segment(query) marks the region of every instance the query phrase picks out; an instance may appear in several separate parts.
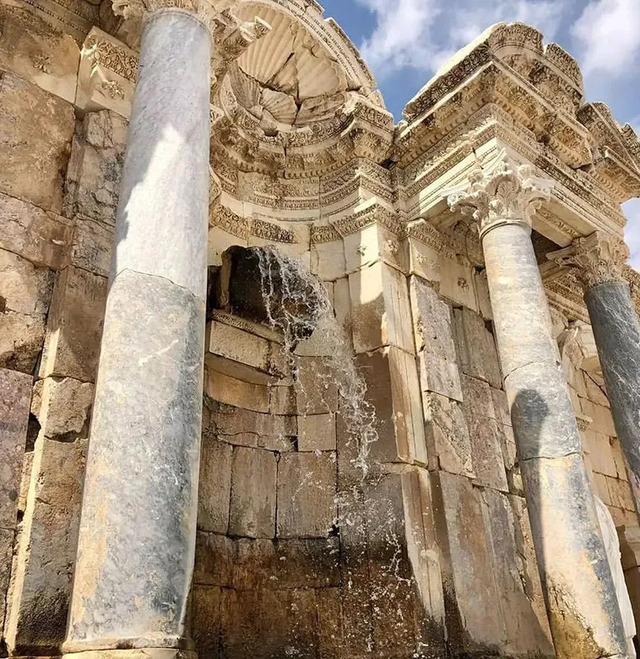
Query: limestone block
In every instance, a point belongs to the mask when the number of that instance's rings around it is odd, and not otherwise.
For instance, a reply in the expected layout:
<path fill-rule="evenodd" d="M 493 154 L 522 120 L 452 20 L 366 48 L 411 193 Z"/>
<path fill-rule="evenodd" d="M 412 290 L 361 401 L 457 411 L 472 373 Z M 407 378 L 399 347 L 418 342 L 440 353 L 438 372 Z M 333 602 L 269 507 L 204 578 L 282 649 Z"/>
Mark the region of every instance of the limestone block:
<path fill-rule="evenodd" d="M 587 398 L 592 402 L 598 405 L 606 407 L 611 407 L 604 386 L 604 382 L 597 382 L 595 378 L 589 372 L 581 371 L 581 378 L 585 386 L 585 390 L 584 394 L 580 393 L 580 395 Z"/>
<path fill-rule="evenodd" d="M 198 531 L 196 538 L 196 545 L 195 562 L 193 582 L 200 585 L 230 587 L 233 582 L 233 574 L 235 569 L 236 553 L 236 541 L 224 535 Z"/>
<path fill-rule="evenodd" d="M 412 309 L 416 352 L 424 351 L 452 362 L 456 362 L 456 353 L 453 335 L 452 314 L 450 306 L 442 300 L 436 291 L 421 278 L 413 276 L 409 279 L 410 296 Z"/>
<path fill-rule="evenodd" d="M 443 561 L 442 566 L 445 598 L 458 616 L 464 621 L 463 629 L 449 628 L 449 641 L 453 651 L 481 654 L 496 646 L 503 646 L 506 636 L 502 611 L 496 606 L 499 596 L 489 546 L 489 540 L 484 524 L 480 493 L 467 478 L 443 472 L 436 472 L 434 476 L 434 500 L 438 533 Z"/>
<path fill-rule="evenodd" d="M 608 478 L 601 474 L 592 471 L 592 481 L 594 489 L 594 493 L 608 506 L 612 506 L 612 501 L 607 482 Z"/>
<path fill-rule="evenodd" d="M 440 293 L 446 298 L 470 310 L 477 311 L 478 307 L 475 289 L 475 283 L 474 270 L 468 265 L 464 265 L 454 260 L 442 257 L 441 264 Z"/>
<path fill-rule="evenodd" d="M 73 242 L 71 250 L 71 263 L 97 275 L 109 277 L 111 258 L 114 241 L 114 231 L 112 227 L 95 221 L 78 217 L 75 221 L 75 228 Z"/>
<path fill-rule="evenodd" d="M 365 381 L 367 388 L 366 400 L 373 405 L 376 413 L 378 440 L 371 445 L 371 457 L 374 461 L 385 462 L 415 462 L 426 465 L 428 461 L 424 431 L 420 390 L 415 359 L 412 355 L 393 347 L 367 354 L 359 355 L 357 359 L 357 366 Z"/>
<path fill-rule="evenodd" d="M 339 588 L 327 588 L 316 591 L 317 616 L 318 620 L 318 658 L 327 659 L 340 656 L 340 652 L 344 650 L 345 644 L 345 633 L 341 610 L 341 593 Z"/>
<path fill-rule="evenodd" d="M 219 656 L 219 646 L 224 596 L 222 591 L 219 587 L 195 586 L 192 593 L 192 606 L 191 633 L 198 656 L 214 658 Z"/>
<path fill-rule="evenodd" d="M 601 406 L 585 399 L 580 399 L 582 413 L 586 415 L 592 419 L 592 424 L 591 429 L 597 432 L 610 437 L 616 436 L 615 428 L 611 411 L 608 407 Z"/>
<path fill-rule="evenodd" d="M 411 313 L 406 276 L 389 266 L 379 261 L 369 267 L 361 269 L 349 276 L 349 283 L 352 308 L 352 321 L 354 344 L 357 353 L 367 352 L 388 345 L 397 346 L 409 352 L 413 351 L 414 345 L 411 329 Z"/>
<path fill-rule="evenodd" d="M 32 204 L 0 193 L 0 224 L 2 228 L 0 235 L 0 248 L 10 251 L 30 261 L 35 265 L 59 269 L 66 263 L 67 255 L 72 239 L 73 227 L 71 222 L 62 216 L 42 209 Z"/>
<path fill-rule="evenodd" d="M 502 390 L 491 387 L 492 404 L 493 402 L 492 408 L 495 414 L 495 418 L 499 424 L 511 426 L 512 425 L 509 404 L 506 392 Z"/>
<path fill-rule="evenodd" d="M 458 401 L 463 401 L 463 395 L 460 382 L 459 368 L 457 364 L 432 354 L 422 352 L 419 356 L 421 388 L 423 392 L 429 392 L 438 393 L 442 395 Z"/>
<path fill-rule="evenodd" d="M 276 483 L 277 463 L 275 454 L 266 450 L 241 447 L 234 447 L 231 487 L 229 534 L 233 536 L 273 538 L 275 534 L 276 500 Z"/>
<path fill-rule="evenodd" d="M 40 377 L 57 376 L 61 377 L 68 376 L 87 382 L 93 382 L 96 376 L 107 294 L 107 279 L 71 265 L 59 274 L 55 286 L 48 322 L 48 329 L 40 371 Z"/>
<path fill-rule="evenodd" d="M 6 609 L 6 594 L 9 584 L 12 562 L 12 557 L 14 541 L 14 532 L 10 530 L 0 528 L 0 618 L 3 622 L 0 625 L 0 637 L 2 637 L 3 626 Z"/>
<path fill-rule="evenodd" d="M 611 438 L 609 441 L 611 448 L 618 478 L 622 480 L 628 480 L 628 474 L 625 459 L 622 450 L 620 442 L 618 439 Z"/>
<path fill-rule="evenodd" d="M 62 208 L 63 174 L 66 168 L 75 122 L 75 117 L 72 105 L 12 73 L 0 70 L 0 182 L 0 192 L 31 202 L 45 210 L 60 213 Z"/>
<path fill-rule="evenodd" d="M 44 316 L 31 316 L 10 311 L 0 313 L 0 368 L 7 368 L 27 373 L 33 373 L 43 345 L 45 332 Z"/>
<path fill-rule="evenodd" d="M 74 137 L 66 180 L 64 202 L 65 214 L 69 217 L 81 216 L 114 225 L 124 158 L 128 125 L 125 119 L 111 111 L 104 110 L 86 114 Z"/>
<path fill-rule="evenodd" d="M 298 451 L 336 451 L 336 420 L 334 414 L 316 415 L 300 416 L 298 419 Z"/>
<path fill-rule="evenodd" d="M 74 104 L 76 89 L 76 82 L 80 53 L 79 47 L 72 36 L 55 31 L 43 19 L 19 5 L 0 4 L 0 67 L 13 72 L 44 90 L 69 102 Z"/>
<path fill-rule="evenodd" d="M 627 482 L 619 479 L 607 478 L 607 485 L 610 496 L 611 505 L 630 511 L 635 511 L 635 504 L 633 495 L 630 484 Z"/>
<path fill-rule="evenodd" d="M 345 255 L 345 249 L 342 240 L 311 244 L 311 272 L 319 277 L 322 281 L 332 281 L 344 277 L 347 271 Z"/>
<path fill-rule="evenodd" d="M 293 415 L 297 413 L 297 404 L 294 387 L 286 385 L 282 386 L 278 385 L 271 385 L 269 388 L 269 410 L 271 415 L 281 415 L 279 416 Z"/>
<path fill-rule="evenodd" d="M 609 437 L 596 432 L 592 430 L 588 430 L 582 434 L 583 440 L 583 447 L 589 458 L 591 464 L 594 471 L 608 476 L 614 478 L 618 478 L 618 471 L 611 446 Z"/>
<path fill-rule="evenodd" d="M 232 584 L 235 589 L 240 590 L 307 588 L 324 588 L 340 585 L 340 544 L 337 536 L 327 538 L 283 539 L 275 540 L 242 538 L 235 541 L 236 550 L 233 561 Z"/>
<path fill-rule="evenodd" d="M 401 243 L 398 237 L 381 225 L 373 224 L 344 237 L 344 251 L 346 263 L 346 271 L 350 273 L 378 262 L 382 261 L 402 271 L 406 270 L 406 259 L 405 252 L 407 248 L 405 243 Z"/>
<path fill-rule="evenodd" d="M 301 415 L 331 413 L 337 411 L 339 403 L 339 397 L 337 381 L 338 376 L 329 360 L 321 358 L 307 357 L 298 357 L 296 379 L 294 387 L 296 395 L 298 411 Z"/>
<path fill-rule="evenodd" d="M 493 311 L 491 305 L 490 295 L 486 270 L 482 270 L 481 272 L 474 272 L 474 281 L 477 300 L 477 305 L 478 311 L 482 318 L 487 321 L 493 319 Z"/>
<path fill-rule="evenodd" d="M 437 250 L 414 239 L 410 238 L 407 241 L 408 245 L 409 271 L 411 275 L 416 275 L 430 282 L 439 283 L 442 277 L 442 259 L 441 254 Z"/>
<path fill-rule="evenodd" d="M 13 253 L 0 249 L 0 298 L 3 302 L 4 309 L 26 315 L 46 315 L 49 307 L 53 287 L 54 273 L 47 268 L 34 267 L 32 263 Z"/>
<path fill-rule="evenodd" d="M 475 476 L 474 481 L 480 485 L 497 489 L 507 492 L 509 488 L 506 476 L 503 454 L 496 422 L 492 415 L 492 400 L 490 387 L 487 383 L 467 376 L 462 376 L 462 387 L 464 398 L 463 408 L 469 430 Z"/>
<path fill-rule="evenodd" d="M 228 531 L 233 448 L 231 445 L 218 441 L 213 440 L 203 442 L 201 459 L 201 469 L 199 483 L 198 506 L 198 528 L 208 532 L 224 534 Z"/>
<path fill-rule="evenodd" d="M 253 411 L 265 413 L 269 413 L 269 388 L 265 385 L 250 383 L 209 368 L 205 375 L 205 393 L 211 398 L 221 403 L 239 408 L 245 408 Z"/>
<path fill-rule="evenodd" d="M 278 466 L 278 487 L 277 526 L 279 538 L 306 537 L 327 537 L 336 519 L 336 480 L 337 470 L 335 454 L 321 453 L 286 453 L 281 456 Z"/>
<path fill-rule="evenodd" d="M 29 415 L 31 395 L 32 376 L 5 369 L 0 369 L 0 454 L 3 458 L 0 462 L 0 528 L 13 530 L 16 525 L 17 502 L 19 494 Z M 3 569 L 0 559 L 0 574 Z M 0 594 L 0 601 L 4 598 Z M 0 593 L 4 592 L 0 587 Z"/>
<path fill-rule="evenodd" d="M 484 380 L 497 389 L 502 388 L 502 377 L 497 352 L 493 335 L 486 327 L 484 322 L 480 316 L 469 309 L 463 308 L 454 310 L 454 321 L 456 342 L 459 364 L 464 374 Z"/>
<path fill-rule="evenodd" d="M 248 243 L 246 239 L 241 238 L 229 233 L 218 226 L 210 226 L 208 231 L 207 266 L 221 267 L 223 263 L 223 255 L 231 246 L 239 246 L 246 247 Z"/>
<path fill-rule="evenodd" d="M 225 592 L 225 614 L 221 637 L 221 645 L 224 649 L 225 656 L 265 658 L 293 655 L 302 659 L 311 659 L 317 657 L 317 621 L 315 599 L 315 591 L 307 589 L 295 589 L 276 591 L 238 591 L 230 590 Z"/>
<path fill-rule="evenodd" d="M 439 464 L 439 468 L 451 473 L 467 476 L 471 478 L 475 477 L 471 447 L 471 441 L 466 419 L 460 403 L 443 396 L 426 393 L 423 397 L 426 434 L 430 466 L 433 470 Z"/>
<path fill-rule="evenodd" d="M 88 438 L 90 415 L 94 397 L 94 384 L 86 383 L 70 378 L 56 378 L 50 377 L 43 380 L 42 395 L 42 403 L 36 415 L 40 424 L 42 434 L 48 438 L 60 441 L 69 441 L 80 436 L 84 438 Z"/>
<path fill-rule="evenodd" d="M 36 443 L 31 482 L 18 548 L 15 573 L 12 577 L 12 585 L 5 633 L 9 647 L 17 654 L 47 655 L 56 653 L 65 636 L 76 551 L 87 441 L 59 442 L 40 437 Z"/>
<path fill-rule="evenodd" d="M 218 403 L 205 397 L 205 411 L 203 427 L 209 428 L 216 434 L 222 436 L 232 436 L 244 434 L 250 434 L 264 436 L 294 436 L 298 434 L 296 417 L 261 413 L 255 412 L 251 410 Z"/>
<path fill-rule="evenodd" d="M 522 577 L 531 573 L 530 567 L 525 564 L 521 544 L 517 540 L 520 529 L 508 496 L 487 488 L 482 494 L 483 509 L 494 575 L 499 596 L 497 603 L 502 612 L 506 633 L 506 651 L 512 656 L 520 656 L 533 655 L 551 657 L 555 656 L 551 640 L 550 630 L 546 618 L 540 619 L 531 603 L 535 597 L 541 595 L 538 585 L 534 592 L 530 580 Z"/>

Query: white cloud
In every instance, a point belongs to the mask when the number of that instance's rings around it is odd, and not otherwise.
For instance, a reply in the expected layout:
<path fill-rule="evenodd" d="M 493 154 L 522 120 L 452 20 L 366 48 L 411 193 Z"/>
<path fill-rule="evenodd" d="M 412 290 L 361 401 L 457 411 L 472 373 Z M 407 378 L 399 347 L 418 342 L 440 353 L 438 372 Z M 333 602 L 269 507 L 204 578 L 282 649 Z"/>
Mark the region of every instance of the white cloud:
<path fill-rule="evenodd" d="M 449 57 L 473 40 L 489 26 L 500 21 L 510 22 L 519 21 L 533 25 L 542 31 L 547 40 L 552 39 L 558 30 L 566 8 L 571 0 L 396 0 L 355 0 L 374 12 L 377 19 L 376 29 L 362 46 L 363 54 L 381 80 L 402 68 L 409 67 L 429 73 L 434 71 Z"/>
<path fill-rule="evenodd" d="M 631 257 L 630 262 L 633 267 L 640 270 L 640 199 L 635 199 L 624 204 L 623 209 L 628 219 L 628 223 L 625 230 L 625 238 L 631 252 Z"/>
<path fill-rule="evenodd" d="M 585 76 L 604 74 L 622 77 L 640 53 L 640 2 L 636 0 L 595 0 L 589 3 L 573 27 L 572 34 L 581 48 L 580 59 Z"/>

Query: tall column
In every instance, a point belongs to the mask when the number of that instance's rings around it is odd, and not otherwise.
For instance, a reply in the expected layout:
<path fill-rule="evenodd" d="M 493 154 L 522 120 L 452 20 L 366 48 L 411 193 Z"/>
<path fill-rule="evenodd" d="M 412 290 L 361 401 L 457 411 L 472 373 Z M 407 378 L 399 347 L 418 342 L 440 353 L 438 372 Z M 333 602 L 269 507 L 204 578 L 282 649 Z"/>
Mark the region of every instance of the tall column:
<path fill-rule="evenodd" d="M 571 247 L 550 255 L 551 259 L 555 260 L 561 265 L 572 266 L 578 280 L 583 287 L 617 434 L 630 467 L 640 486 L 640 323 L 631 297 L 629 285 L 622 275 L 622 268 L 629 255 L 629 251 L 622 238 L 597 232 L 587 237 L 577 239 Z"/>
<path fill-rule="evenodd" d="M 537 558 L 557 657 L 564 659 L 598 659 L 602 657 L 625 657 L 625 637 L 613 583 L 598 525 L 596 510 L 582 459 L 581 441 L 567 388 L 562 376 L 550 330 L 551 324 L 548 305 L 531 239 L 532 214 L 550 195 L 552 183 L 534 178 L 532 168 L 514 164 L 501 157 L 492 168 L 473 172 L 470 185 L 452 192 L 448 203 L 478 220 L 484 253 L 500 359 L 509 402 Z"/>
<path fill-rule="evenodd" d="M 195 548 L 204 347 L 209 176 L 211 32 L 207 24 L 195 12 L 171 7 L 171 1 L 157 0 L 158 10 L 145 14 L 142 34 L 139 77 L 132 108 L 127 151 L 117 214 L 116 241 L 107 303 L 84 489 L 78 551 L 67 639 L 64 648 L 67 657 L 171 658 L 188 655 L 189 644 L 184 638 L 186 603 L 192 575 Z M 151 10 L 156 1 L 144 0 L 137 10 Z M 119 9 L 133 13 L 137 6 L 118 2 Z"/>

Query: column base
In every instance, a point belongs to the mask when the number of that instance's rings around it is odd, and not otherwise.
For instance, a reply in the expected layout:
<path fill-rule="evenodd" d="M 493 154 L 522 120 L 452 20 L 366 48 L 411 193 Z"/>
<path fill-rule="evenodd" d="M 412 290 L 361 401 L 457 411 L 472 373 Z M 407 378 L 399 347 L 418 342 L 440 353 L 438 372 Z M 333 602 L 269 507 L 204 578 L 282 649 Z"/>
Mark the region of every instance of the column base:
<path fill-rule="evenodd" d="M 118 649 L 90 650 L 82 652 L 66 653 L 60 659 L 197 659 L 197 653 L 191 650 L 184 650 L 172 648 L 140 648 L 138 649 Z"/>

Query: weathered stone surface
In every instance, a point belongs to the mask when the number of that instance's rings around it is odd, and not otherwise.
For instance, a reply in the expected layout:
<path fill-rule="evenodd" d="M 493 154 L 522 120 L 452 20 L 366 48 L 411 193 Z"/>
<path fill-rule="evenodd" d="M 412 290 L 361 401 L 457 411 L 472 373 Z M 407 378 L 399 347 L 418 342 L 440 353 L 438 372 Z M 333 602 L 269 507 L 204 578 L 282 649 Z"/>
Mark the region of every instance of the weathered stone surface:
<path fill-rule="evenodd" d="M 0 626 L 0 636 L 2 636 L 4 620 L 6 609 L 6 594 L 9 584 L 12 561 L 12 556 L 14 541 L 14 531 L 0 528 L 0 618 L 3 622 Z"/>
<path fill-rule="evenodd" d="M 336 487 L 337 469 L 335 454 L 289 453 L 281 455 L 278 467 L 278 537 L 284 538 L 293 537 L 327 537 L 336 518 Z"/>
<path fill-rule="evenodd" d="M 0 299 L 4 309 L 26 315 L 46 315 L 49 305 L 53 288 L 54 273 L 49 269 L 35 267 L 28 261 L 10 252 L 0 249 Z"/>
<path fill-rule="evenodd" d="M 63 174 L 66 168 L 75 122 L 75 118 L 72 105 L 12 73 L 0 70 L 0 96 L 2 100 L 0 107 L 0 192 L 28 201 L 46 210 L 60 213 L 62 206 Z M 33 176 L 33 172 L 38 172 L 38 176 Z"/>
<path fill-rule="evenodd" d="M 463 373 L 486 381 L 492 386 L 498 389 L 502 387 L 502 377 L 493 335 L 485 328 L 485 323 L 479 315 L 466 308 L 454 309 L 455 332 L 459 364 Z"/>
<path fill-rule="evenodd" d="M 208 367 L 205 374 L 205 393 L 209 398 L 229 406 L 246 409 L 267 414 L 270 410 L 269 389 L 266 385 L 247 382 L 217 370 L 213 370 L 211 362 L 208 362 Z"/>
<path fill-rule="evenodd" d="M 451 362 L 456 362 L 456 351 L 453 337 L 452 314 L 451 307 L 441 299 L 437 292 L 421 278 L 413 276 L 410 280 L 410 293 L 413 317 L 416 352 L 424 351 Z"/>
<path fill-rule="evenodd" d="M 31 316 L 10 311 L 0 312 L 0 367 L 28 373 L 33 373 L 44 342 L 45 329 L 44 316 Z"/>
<path fill-rule="evenodd" d="M 329 360 L 312 357 L 298 357 L 297 362 L 297 373 L 294 388 L 296 396 L 298 413 L 302 415 L 332 413 L 337 411 L 339 403 L 339 395 L 335 372 Z"/>
<path fill-rule="evenodd" d="M 429 459 L 429 464 L 432 469 L 437 465 L 445 471 L 470 477 L 475 476 L 468 425 L 461 404 L 446 397 L 435 394 L 425 394 L 423 398 L 424 404 L 424 413 Z"/>
<path fill-rule="evenodd" d="M 71 103 L 75 100 L 77 75 L 80 53 L 79 46 L 70 35 L 60 33 L 54 29 L 43 19 L 19 5 L 0 5 L 0 67 L 13 72 L 43 89 Z"/>
<path fill-rule="evenodd" d="M 196 542 L 195 562 L 193 583 L 203 585 L 228 587 L 232 585 L 234 568 L 237 550 L 237 541 L 223 535 L 198 531 Z"/>
<path fill-rule="evenodd" d="M 64 217 L 42 209 L 31 203 L 0 193 L 0 221 L 3 230 L 0 234 L 0 248 L 10 251 L 30 261 L 35 265 L 59 269 L 65 265 L 68 251 L 72 241 L 73 227 L 72 223 Z"/>
<path fill-rule="evenodd" d="M 456 652 L 492 653 L 505 644 L 504 621 L 500 607 L 496 607 L 499 597 L 492 565 L 488 538 L 484 524 L 480 495 L 467 478 L 438 471 L 434 476 L 434 499 L 439 542 L 443 558 L 442 564 L 449 642 Z"/>
<path fill-rule="evenodd" d="M 201 468 L 199 480 L 198 509 L 198 528 L 208 532 L 225 534 L 229 525 L 229 516 L 233 446 L 212 439 L 203 442 L 201 460 Z"/>
<path fill-rule="evenodd" d="M 404 272 L 406 268 L 405 246 L 401 245 L 397 237 L 387 229 L 376 222 L 359 231 L 349 234 L 343 238 L 346 263 L 346 271 L 350 273 L 380 261 L 393 266 Z"/>
<path fill-rule="evenodd" d="M 90 414 L 94 396 L 94 386 L 90 383 L 84 383 L 72 378 L 46 378 L 43 382 L 41 397 L 42 403 L 36 415 L 40 424 L 43 435 L 50 439 L 56 439 L 60 441 L 67 441 L 79 437 L 88 438 Z"/>
<path fill-rule="evenodd" d="M 534 607 L 542 605 L 539 582 L 534 588 L 530 578 L 538 579 L 535 564 L 531 567 L 526 564 L 522 545 L 517 538 L 520 533 L 520 527 L 513 510 L 508 496 L 487 488 L 482 494 L 482 507 L 484 514 L 493 572 L 499 596 L 498 603 L 504 621 L 506 634 L 506 649 L 514 656 L 525 656 L 529 653 L 535 655 L 547 657 L 555 657 L 550 632 L 546 618 L 539 618 Z"/>
<path fill-rule="evenodd" d="M 336 451 L 336 419 L 334 414 L 318 415 L 300 416 L 298 419 L 298 451 Z"/>
<path fill-rule="evenodd" d="M 462 402 L 463 396 L 460 381 L 459 369 L 457 364 L 446 360 L 423 351 L 418 358 L 420 366 L 420 379 L 422 391 L 437 393 L 447 397 Z"/>
<path fill-rule="evenodd" d="M 359 353 L 370 351 L 389 345 L 397 346 L 409 352 L 413 351 L 414 341 L 411 330 L 411 311 L 406 277 L 391 267 L 381 262 L 380 261 L 349 276 L 349 283 L 352 308 L 352 323 L 355 351 Z"/>
<path fill-rule="evenodd" d="M 40 437 L 36 443 L 30 490 L 19 540 L 15 572 L 13 576 L 5 632 L 8 646 L 17 654 L 36 655 L 57 654 L 65 637 L 75 561 L 87 440 L 60 442 Z"/>
<path fill-rule="evenodd" d="M 70 258 L 71 264 L 98 275 L 106 277 L 109 275 L 114 237 L 114 232 L 111 227 L 100 222 L 78 217 L 75 221 L 75 228 Z"/>
<path fill-rule="evenodd" d="M 415 360 L 413 356 L 396 348 L 391 347 L 357 356 L 357 364 L 367 386 L 367 400 L 375 407 L 378 438 L 370 447 L 372 460 L 383 462 L 415 461 L 421 464 L 428 464 L 422 417 L 420 393 Z"/>
<path fill-rule="evenodd" d="M 73 142 L 65 187 L 64 205 L 65 213 L 68 217 L 81 216 L 111 225 L 115 224 L 116 208 L 118 201 L 119 187 L 122 177 L 127 131 L 127 121 L 115 113 L 105 110 L 98 112 L 87 113 L 82 123 L 78 125 Z"/>
<path fill-rule="evenodd" d="M 71 266 L 60 272 L 56 281 L 48 322 L 48 329 L 40 371 L 40 377 L 44 378 L 49 376 L 72 377 L 85 382 L 93 382 L 96 376 L 105 311 L 107 291 L 107 280 L 82 269 Z"/>
<path fill-rule="evenodd" d="M 16 525 L 17 502 L 19 494 L 29 415 L 32 380 L 31 376 L 0 368 L 0 453 L 2 457 L 0 464 L 0 528 L 13 530 Z M 0 593 L 4 591 L 0 587 Z"/>
<path fill-rule="evenodd" d="M 453 302 L 473 311 L 477 311 L 477 302 L 474 287 L 474 273 L 472 268 L 468 265 L 468 261 L 463 257 L 459 259 L 462 263 L 450 258 L 442 257 L 440 264 L 440 291 L 442 295 Z"/>
<path fill-rule="evenodd" d="M 475 482 L 480 485 L 508 492 L 508 484 L 506 476 L 502 450 L 494 414 L 490 387 L 487 383 L 467 376 L 462 376 L 462 387 L 464 398 L 463 408 L 467 422 L 471 444 Z"/>
<path fill-rule="evenodd" d="M 222 609 L 224 598 L 222 590 L 216 587 L 194 586 L 192 594 L 192 610 L 191 625 L 193 641 L 199 657 L 208 657 L 212 659 L 219 657 L 219 647 L 221 627 Z"/>
<path fill-rule="evenodd" d="M 275 453 L 265 450 L 240 447 L 234 448 L 231 488 L 229 535 L 234 536 L 241 536 L 255 538 L 274 538 L 276 529 L 276 484 L 277 462 Z"/>

